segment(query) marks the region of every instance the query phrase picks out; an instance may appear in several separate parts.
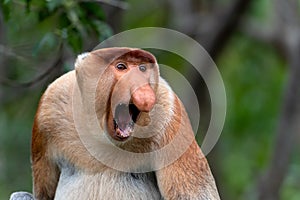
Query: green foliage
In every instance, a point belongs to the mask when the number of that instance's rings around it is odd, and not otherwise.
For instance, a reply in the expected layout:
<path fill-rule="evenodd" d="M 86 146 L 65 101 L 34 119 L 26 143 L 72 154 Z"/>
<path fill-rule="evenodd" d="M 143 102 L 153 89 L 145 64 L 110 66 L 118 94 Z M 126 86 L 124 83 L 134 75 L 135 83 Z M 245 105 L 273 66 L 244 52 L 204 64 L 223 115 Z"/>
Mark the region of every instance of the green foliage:
<path fill-rule="evenodd" d="M 40 97 L 40 92 L 33 94 L 28 94 L 22 97 L 22 99 L 16 99 L 0 106 L 0 172 L 0 199 L 7 199 L 12 192 L 18 190 L 22 190 L 31 191 L 32 180 L 31 176 L 30 157 L 30 149 L 31 129 L 38 98 Z"/>
<path fill-rule="evenodd" d="M 20 1 L 8 1 L 0 2 L 5 19 L 10 26 L 9 35 L 13 39 L 18 38 L 14 35 L 20 34 L 20 31 L 28 32 L 35 34 L 31 32 L 38 32 L 38 37 L 33 39 L 36 44 L 32 54 L 36 55 L 41 51 L 49 52 L 47 48 L 64 44 L 70 47 L 76 53 L 83 52 L 83 41 L 95 37 L 99 42 L 107 38 L 112 34 L 112 30 L 105 22 L 105 15 L 101 7 L 97 2 L 89 1 L 81 1 L 69 0 L 65 1 L 59 0 L 44 1 L 36 0 L 28 0 L 24 1 L 18 0 Z"/>
<path fill-rule="evenodd" d="M 122 19 L 123 23 L 123 29 L 131 29 L 139 27 L 152 27 L 150 26 L 164 27 L 166 24 L 167 15 L 166 8 L 163 2 L 158 0 L 144 2 L 137 0 L 129 0 L 128 2 L 130 6 L 128 10 Z"/>
<path fill-rule="evenodd" d="M 253 18 L 260 21 L 260 22 L 269 20 L 272 15 L 272 12 L 274 8 L 274 3 L 270 0 L 261 0 L 259 1 L 253 1 L 251 9 L 249 11 L 250 14 L 249 17 Z"/>
<path fill-rule="evenodd" d="M 299 151 L 299 147 L 297 147 L 298 151 L 296 150 L 292 157 L 292 163 L 289 168 L 287 177 L 284 182 L 283 185 L 281 192 L 282 190 L 282 199 L 295 200 L 296 200 L 300 199 L 300 169 L 299 171 L 300 167 Z"/>
<path fill-rule="evenodd" d="M 222 167 L 223 177 L 228 186 L 226 193 L 228 199 L 245 199 L 246 192 L 254 190 L 260 174 L 258 172 L 263 170 L 269 160 L 272 144 L 276 131 L 279 115 L 279 110 L 282 98 L 286 77 L 286 68 L 283 68 L 284 63 L 277 56 L 275 51 L 271 48 L 254 41 L 242 35 L 237 34 L 228 46 L 218 63 L 225 81 L 228 103 L 227 121 L 221 138 L 222 160 Z"/>

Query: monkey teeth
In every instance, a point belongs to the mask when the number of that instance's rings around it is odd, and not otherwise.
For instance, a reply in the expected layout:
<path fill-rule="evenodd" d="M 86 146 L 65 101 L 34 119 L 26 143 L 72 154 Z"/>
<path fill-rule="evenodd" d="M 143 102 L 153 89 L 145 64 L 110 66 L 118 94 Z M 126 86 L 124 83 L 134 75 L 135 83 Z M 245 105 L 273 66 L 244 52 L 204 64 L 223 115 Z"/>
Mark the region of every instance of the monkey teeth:
<path fill-rule="evenodd" d="M 126 129 L 124 130 L 120 130 L 122 129 L 117 128 L 115 134 L 116 132 L 116 136 L 123 139 L 128 138 L 131 134 L 132 130 L 133 131 L 132 127 L 126 127 Z"/>

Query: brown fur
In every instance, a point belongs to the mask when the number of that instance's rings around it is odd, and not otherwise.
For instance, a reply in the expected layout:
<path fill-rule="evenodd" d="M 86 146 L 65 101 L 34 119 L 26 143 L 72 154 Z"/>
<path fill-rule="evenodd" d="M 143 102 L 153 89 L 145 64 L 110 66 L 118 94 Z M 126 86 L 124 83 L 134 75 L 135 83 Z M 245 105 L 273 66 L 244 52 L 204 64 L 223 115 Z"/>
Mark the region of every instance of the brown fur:
<path fill-rule="evenodd" d="M 181 102 L 159 75 L 158 67 L 154 56 L 147 52 L 138 49 L 122 48 L 108 48 L 94 51 L 77 60 L 75 64 L 76 70 L 64 75 L 51 84 L 42 97 L 36 115 L 32 135 L 32 163 L 35 198 L 39 200 L 56 199 L 207 199 L 219 199 L 215 183 L 207 162 L 195 140 L 187 114 Z M 168 156 L 155 154 L 156 159 L 138 162 L 132 171 L 144 166 L 158 167 L 154 172 L 134 174 L 116 170 L 97 160 L 97 155 L 93 155 L 84 145 L 86 141 L 95 141 L 95 148 L 105 149 L 109 147 L 108 142 L 110 141 L 120 148 L 133 152 L 156 152 L 165 146 L 169 145 Z M 149 125 L 149 129 L 152 135 L 146 138 L 133 137 L 124 142 L 117 141 L 112 138 L 113 130 L 112 118 L 115 102 L 123 101 L 128 103 L 134 91 L 138 91 L 136 101 L 140 102 L 139 107 L 146 110 L 151 108 L 150 112 L 142 112 L 137 122 L 140 126 Z M 130 66 L 130 70 L 135 70 L 134 66 L 142 63 L 151 65 L 145 73 L 135 72 L 126 79 L 122 81 L 122 74 L 112 68 L 119 62 L 123 62 Z M 117 157 L 113 154 L 109 154 L 108 159 L 119 160 L 120 164 L 126 166 L 127 158 Z M 156 110 L 147 104 L 154 104 L 148 99 L 153 96 L 151 90 L 155 96 L 155 105 L 159 105 L 161 110 Z M 143 133 L 143 128 L 136 127 L 132 136 L 138 136 Z M 181 156 L 173 162 L 169 163 L 168 157 L 176 156 L 179 152 Z M 147 84 L 142 92 L 139 87 L 134 88 L 135 83 Z M 91 117 L 96 109 L 96 121 Z M 91 99 L 96 101 L 95 105 L 90 104 Z M 115 92 L 120 96 L 112 97 Z M 149 98 L 144 98 L 143 94 L 148 95 Z M 161 165 L 165 161 L 167 166 Z M 95 125 L 99 123 L 99 129 Z"/>

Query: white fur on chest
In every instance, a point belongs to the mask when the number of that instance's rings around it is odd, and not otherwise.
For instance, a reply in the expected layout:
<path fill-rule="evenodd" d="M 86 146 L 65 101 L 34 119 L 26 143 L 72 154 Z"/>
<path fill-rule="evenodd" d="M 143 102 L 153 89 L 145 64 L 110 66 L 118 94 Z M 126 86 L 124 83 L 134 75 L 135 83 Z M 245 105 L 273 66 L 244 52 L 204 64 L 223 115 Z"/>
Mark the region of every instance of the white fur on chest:
<path fill-rule="evenodd" d="M 72 172 L 68 169 L 63 169 L 61 173 L 55 196 L 55 200 L 118 200 L 116 199 L 125 200 L 133 200 L 137 199 L 146 200 L 158 200 L 162 198 L 158 189 L 155 182 L 154 178 L 149 174 L 137 174 L 133 175 L 128 173 L 118 172 L 114 170 L 107 170 L 102 173 L 94 174 L 89 174 L 78 171 L 76 172 Z"/>

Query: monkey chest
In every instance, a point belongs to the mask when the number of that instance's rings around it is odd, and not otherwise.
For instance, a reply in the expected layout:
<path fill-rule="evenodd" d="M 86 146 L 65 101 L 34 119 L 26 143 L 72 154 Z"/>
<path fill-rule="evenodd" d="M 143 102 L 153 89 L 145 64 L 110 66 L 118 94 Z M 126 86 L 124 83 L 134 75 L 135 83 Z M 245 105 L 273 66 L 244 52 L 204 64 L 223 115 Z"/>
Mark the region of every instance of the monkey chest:
<path fill-rule="evenodd" d="M 136 174 L 124 173 L 115 171 L 111 171 L 95 174 L 88 174 L 81 172 L 76 172 L 71 174 L 68 172 L 63 170 L 61 173 L 55 196 L 55 200 L 83 200 L 81 199 L 90 200 L 114 200 L 118 199 L 127 200 L 133 199 L 150 200 L 157 200 L 162 199 L 159 191 L 153 174 Z"/>

